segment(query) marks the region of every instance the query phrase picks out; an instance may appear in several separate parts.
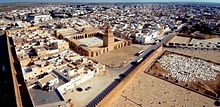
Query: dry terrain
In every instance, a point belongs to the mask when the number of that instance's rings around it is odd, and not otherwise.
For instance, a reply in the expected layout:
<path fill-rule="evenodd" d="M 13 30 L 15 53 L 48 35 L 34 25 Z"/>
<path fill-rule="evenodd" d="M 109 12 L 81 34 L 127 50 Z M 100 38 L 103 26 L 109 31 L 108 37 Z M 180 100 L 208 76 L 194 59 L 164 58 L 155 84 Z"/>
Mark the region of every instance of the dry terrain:
<path fill-rule="evenodd" d="M 114 81 L 114 79 L 118 77 L 118 71 L 116 70 L 112 70 L 107 68 L 107 71 L 98 75 L 95 77 L 83 83 L 82 83 L 77 87 L 72 90 L 74 91 L 67 92 L 64 96 L 67 102 L 70 98 L 71 100 L 71 102 L 74 107 L 84 107 L 98 95 L 107 87 Z M 77 91 L 76 89 L 78 88 L 82 88 L 82 91 Z M 89 87 L 91 88 L 87 89 L 85 89 Z M 68 105 L 69 107 L 69 104 Z"/>
<path fill-rule="evenodd" d="M 220 50 L 198 50 L 190 49 L 174 48 L 163 48 L 163 49 L 168 51 L 177 53 L 182 54 L 189 56 L 191 56 L 199 58 L 206 60 L 209 60 L 216 63 L 220 64 Z"/>
<path fill-rule="evenodd" d="M 173 39 L 169 42 L 174 43 L 178 43 L 183 44 L 181 43 L 188 44 L 189 43 L 191 38 L 187 37 L 175 36 L 174 39 Z"/>
<path fill-rule="evenodd" d="M 115 101 L 112 105 L 112 107 L 211 107 L 215 106 L 214 104 L 215 100 L 209 98 L 199 94 L 193 92 L 173 84 L 157 78 L 143 72 L 141 72 L 136 78 L 123 92 L 119 98 L 115 100 Z"/>
<path fill-rule="evenodd" d="M 201 44 L 199 43 L 210 45 L 211 45 L 215 44 L 213 45 L 220 44 L 220 38 L 210 38 L 212 39 L 207 39 L 201 40 L 197 39 L 193 39 L 189 42 L 192 44 Z"/>
<path fill-rule="evenodd" d="M 97 61 L 102 63 L 109 67 L 121 67 L 128 63 L 130 61 L 135 57 L 135 53 L 137 53 L 140 49 L 137 47 L 133 46 L 129 46 L 127 47 L 122 48 L 115 50 L 113 50 L 111 51 L 96 57 L 93 57 L 94 60 L 98 60 Z"/>
<path fill-rule="evenodd" d="M 73 106 L 74 107 L 83 107 L 85 106 L 101 92 L 112 82 L 112 78 L 111 75 L 108 74 L 103 76 L 98 76 L 87 81 L 81 84 L 72 91 L 68 92 L 64 95 L 64 97 L 66 100 L 67 102 L 70 98 Z M 82 88 L 83 90 L 81 92 L 76 90 L 78 88 Z M 85 89 L 88 87 L 92 87 L 88 89 L 89 90 Z"/>

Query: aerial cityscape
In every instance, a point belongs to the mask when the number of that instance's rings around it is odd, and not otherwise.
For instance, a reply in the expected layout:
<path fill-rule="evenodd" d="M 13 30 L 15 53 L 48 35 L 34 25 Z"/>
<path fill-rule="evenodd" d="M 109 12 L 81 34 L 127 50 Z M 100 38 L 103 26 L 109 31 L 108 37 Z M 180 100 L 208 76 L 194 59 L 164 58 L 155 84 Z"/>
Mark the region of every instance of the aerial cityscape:
<path fill-rule="evenodd" d="M 0 1 L 0 65 L 1 93 L 0 104 L 12 107 L 216 107 L 220 106 L 220 2 L 216 0 L 212 0 L 208 2 L 202 0 L 188 1 L 167 0 L 151 1 L 116 1 L 90 1 L 76 2 L 59 0 L 39 1 L 34 1 L 11 0 L 7 1 Z"/>

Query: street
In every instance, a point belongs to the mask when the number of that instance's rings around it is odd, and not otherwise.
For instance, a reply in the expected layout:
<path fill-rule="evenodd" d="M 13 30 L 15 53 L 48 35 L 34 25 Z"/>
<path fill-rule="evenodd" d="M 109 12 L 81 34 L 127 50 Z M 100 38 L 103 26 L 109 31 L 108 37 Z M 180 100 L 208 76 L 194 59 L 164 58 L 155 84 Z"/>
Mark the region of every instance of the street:
<path fill-rule="evenodd" d="M 115 72 L 116 79 L 107 87 L 97 96 L 91 101 L 89 102 L 87 106 L 94 106 L 98 103 L 113 89 L 119 84 L 121 80 L 125 77 L 138 66 L 139 63 L 135 64 L 129 63 L 123 67 L 118 69 L 116 68 L 112 69 L 111 67 L 111 69 L 107 68 L 107 70 L 113 71 L 111 73 Z M 155 45 L 153 45 L 146 49 L 143 54 L 133 59 L 131 62 L 139 60 L 141 58 L 145 58 L 142 61 L 147 58 L 150 54 L 148 54 L 154 51 L 161 46 L 167 42 L 174 36 L 175 36 L 175 33 L 171 33 L 167 35 L 160 41 L 162 42 L 160 42 Z"/>

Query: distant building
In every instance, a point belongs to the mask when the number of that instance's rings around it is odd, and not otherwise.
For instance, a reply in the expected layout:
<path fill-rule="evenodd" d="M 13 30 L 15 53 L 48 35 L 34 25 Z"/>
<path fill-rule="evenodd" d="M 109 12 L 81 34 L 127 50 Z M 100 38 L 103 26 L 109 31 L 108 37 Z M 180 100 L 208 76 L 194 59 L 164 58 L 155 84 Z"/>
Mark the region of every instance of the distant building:
<path fill-rule="evenodd" d="M 53 18 L 68 18 L 69 16 L 67 15 L 71 13 L 59 12 L 53 12 L 52 15 Z"/>
<path fill-rule="evenodd" d="M 158 36 L 158 32 L 156 31 L 154 32 L 152 31 L 146 34 L 142 33 L 136 33 L 135 37 L 135 41 L 142 44 L 150 44 L 155 42 L 155 38 L 159 37 Z"/>
<path fill-rule="evenodd" d="M 52 19 L 53 18 L 49 15 L 40 15 L 36 14 L 32 14 L 27 16 L 27 21 L 32 23 L 36 23 L 45 22 Z"/>
<path fill-rule="evenodd" d="M 135 41 L 142 44 L 150 43 L 154 42 L 152 36 L 140 33 L 137 33 L 135 36 Z"/>

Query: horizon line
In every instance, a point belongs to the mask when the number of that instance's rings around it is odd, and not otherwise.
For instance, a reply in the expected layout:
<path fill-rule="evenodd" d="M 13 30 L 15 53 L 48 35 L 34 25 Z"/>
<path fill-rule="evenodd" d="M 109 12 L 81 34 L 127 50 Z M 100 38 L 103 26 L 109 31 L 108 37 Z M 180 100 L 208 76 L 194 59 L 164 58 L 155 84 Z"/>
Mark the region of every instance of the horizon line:
<path fill-rule="evenodd" d="M 0 4 L 4 4 L 17 3 L 86 3 L 84 4 L 89 3 L 220 3 L 220 2 L 216 2 L 210 1 L 212 2 L 206 1 L 200 1 L 202 2 L 194 1 L 172 1 L 174 2 L 170 1 L 171 2 L 167 1 L 168 2 L 164 1 L 160 2 L 154 1 L 150 1 L 152 2 L 148 1 L 144 2 L 140 1 L 128 2 L 124 1 L 126 2 L 121 1 L 117 2 L 119 1 L 111 2 L 113 1 L 105 1 L 93 2 L 87 1 L 89 2 L 84 1 L 86 2 L 80 1 L 82 2 L 74 1 L 62 1 L 64 2 L 60 1 L 52 1 L 48 2 L 40 1 L 29 1 L 21 2 L 23 1 L 19 2 L 20 1 L 13 2 L 14 1 L 10 2 L 0 2 Z"/>

